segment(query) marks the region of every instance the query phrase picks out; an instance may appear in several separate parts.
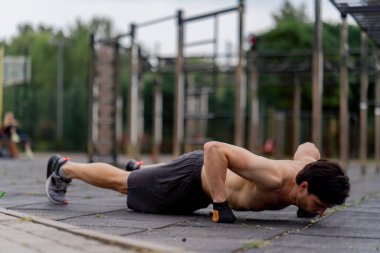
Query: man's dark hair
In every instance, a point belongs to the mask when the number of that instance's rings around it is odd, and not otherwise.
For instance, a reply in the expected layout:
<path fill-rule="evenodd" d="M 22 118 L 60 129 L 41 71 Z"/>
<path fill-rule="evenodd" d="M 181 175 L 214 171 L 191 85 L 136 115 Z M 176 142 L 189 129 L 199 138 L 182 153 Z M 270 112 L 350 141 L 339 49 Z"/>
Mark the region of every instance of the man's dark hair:
<path fill-rule="evenodd" d="M 350 184 L 349 179 L 346 175 L 341 167 L 338 163 L 332 161 L 320 159 L 314 162 L 308 164 L 297 174 L 296 178 L 296 182 L 299 186 L 305 180 L 308 184 L 308 192 L 317 196 L 322 202 L 332 205 L 339 205 L 344 203 L 346 198 L 349 196 Z"/>

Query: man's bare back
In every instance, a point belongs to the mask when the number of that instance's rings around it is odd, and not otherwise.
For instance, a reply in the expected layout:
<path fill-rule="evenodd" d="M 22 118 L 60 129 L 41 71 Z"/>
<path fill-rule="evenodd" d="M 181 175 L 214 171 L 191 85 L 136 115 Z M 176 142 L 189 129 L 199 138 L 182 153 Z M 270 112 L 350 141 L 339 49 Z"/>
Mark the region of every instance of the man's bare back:
<path fill-rule="evenodd" d="M 227 199 L 230 207 L 235 210 L 244 211 L 279 210 L 295 203 L 289 197 L 289 191 L 294 187 L 295 183 L 294 179 L 297 173 L 309 162 L 286 160 L 270 160 L 273 164 L 273 166 L 277 166 L 282 171 L 281 178 L 282 183 L 277 187 L 266 189 L 257 185 L 254 180 L 249 180 L 242 177 L 229 170 L 227 170 L 225 185 L 225 190 L 227 195 Z M 203 190 L 211 197 L 210 190 L 207 183 L 203 183 Z M 202 182 L 206 182 L 205 178 L 206 176 L 203 168 L 202 175 Z"/>

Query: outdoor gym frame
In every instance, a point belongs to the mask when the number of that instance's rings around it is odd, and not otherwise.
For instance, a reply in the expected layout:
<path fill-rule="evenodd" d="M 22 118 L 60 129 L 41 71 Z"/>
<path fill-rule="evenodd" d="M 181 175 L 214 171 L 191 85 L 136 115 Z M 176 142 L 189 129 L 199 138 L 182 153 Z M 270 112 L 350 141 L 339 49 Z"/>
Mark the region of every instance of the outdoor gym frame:
<path fill-rule="evenodd" d="M 347 168 L 348 163 L 349 131 L 349 123 L 348 118 L 349 114 L 348 107 L 348 67 L 349 63 L 348 54 L 348 35 L 347 14 L 351 14 L 361 28 L 361 50 L 360 93 L 360 122 L 359 151 L 360 165 L 362 174 L 366 173 L 367 161 L 368 135 L 367 137 L 368 124 L 367 120 L 368 112 L 368 87 L 369 83 L 368 76 L 368 32 L 376 45 L 375 54 L 375 100 L 373 104 L 375 105 L 375 147 L 376 171 L 380 172 L 380 71 L 379 54 L 380 41 L 378 34 L 379 28 L 377 24 L 380 19 L 378 15 L 374 16 L 380 12 L 380 6 L 363 1 L 363 4 L 359 1 L 355 2 L 330 0 L 341 14 L 342 23 L 341 28 L 340 55 L 341 53 L 340 80 L 340 149 L 340 159 L 344 168 Z M 314 52 L 313 91 L 313 141 L 320 144 L 321 139 L 319 138 L 322 114 L 320 100 L 321 102 L 323 77 L 320 68 L 323 61 L 322 56 L 322 24 L 320 16 L 321 12 L 321 0 L 315 0 L 315 14 L 314 45 Z"/>
<path fill-rule="evenodd" d="M 128 93 L 129 100 L 128 113 L 128 141 L 127 146 L 128 156 L 138 158 L 140 154 L 139 145 L 140 129 L 138 120 L 140 112 L 139 107 L 139 86 L 138 47 L 136 41 L 137 29 L 177 18 L 177 51 L 175 73 L 174 127 L 173 136 L 173 155 L 177 156 L 182 153 L 184 141 L 184 128 L 185 114 L 184 110 L 185 96 L 185 79 L 186 67 L 184 51 L 185 46 L 194 46 L 209 43 L 214 43 L 214 56 L 215 52 L 216 36 L 213 40 L 185 43 L 184 37 L 185 25 L 193 21 L 209 18 L 214 18 L 214 29 L 217 29 L 217 16 L 229 12 L 238 12 L 239 16 L 238 33 L 238 62 L 236 66 L 236 81 L 234 133 L 234 145 L 245 146 L 244 140 L 246 111 L 246 78 L 244 69 L 246 64 L 245 53 L 243 49 L 244 7 L 244 0 L 239 0 L 239 6 L 184 19 L 182 11 L 178 11 L 176 15 L 150 21 L 138 25 L 132 24 L 129 33 L 120 35 L 110 40 L 98 41 L 98 43 L 107 43 L 111 41 L 118 41 L 123 37 L 130 36 L 130 87 Z M 322 125 L 323 65 L 321 0 L 315 0 L 315 16 L 312 73 L 312 140 L 322 151 Z M 339 158 L 344 168 L 347 168 L 349 156 L 349 137 L 348 84 L 349 54 L 348 49 L 348 27 L 346 17 L 348 13 L 341 12 L 342 22 L 341 30 L 340 53 L 341 59 L 339 85 L 340 94 L 339 117 Z M 359 150 L 362 172 L 365 173 L 367 150 L 367 114 L 369 102 L 367 98 L 368 88 L 368 43 L 366 34 L 363 30 L 361 37 L 361 68 L 360 81 L 361 85 L 360 92 L 360 133 Z M 250 111 L 247 148 L 255 152 L 260 145 L 257 137 L 259 126 L 259 113 L 257 92 L 258 88 L 258 70 L 253 63 L 249 82 L 250 86 L 250 98 L 249 105 Z M 374 104 L 375 108 L 375 146 L 376 168 L 380 170 L 380 68 L 379 51 L 377 47 L 376 56 L 376 70 L 375 74 L 376 92 Z M 155 90 L 155 99 L 154 142 L 153 146 L 155 157 L 159 154 L 159 147 L 162 136 L 162 96 L 159 83 Z M 300 93 L 296 88 L 295 105 L 298 109 L 300 103 L 299 99 Z M 299 122 L 295 121 L 295 126 L 299 127 Z"/>
<path fill-rule="evenodd" d="M 244 145 L 244 123 L 246 106 L 245 95 L 246 91 L 245 80 L 245 57 L 243 48 L 244 0 L 239 0 L 237 6 L 197 16 L 186 18 L 183 17 L 183 11 L 179 10 L 176 16 L 169 16 L 149 21 L 139 24 L 131 24 L 129 32 L 110 39 L 106 39 L 94 40 L 94 34 L 91 38 L 91 51 L 90 94 L 94 94 L 94 89 L 98 81 L 96 65 L 96 54 L 95 45 L 114 45 L 118 47 L 120 38 L 129 37 L 130 41 L 129 51 L 130 53 L 130 86 L 128 92 L 129 101 L 127 117 L 128 131 L 127 152 L 129 157 L 140 158 L 140 150 L 141 128 L 139 125 L 140 114 L 142 113 L 139 107 L 139 61 L 138 46 L 136 40 L 138 28 L 142 28 L 171 20 L 177 18 L 177 52 L 175 70 L 175 90 L 174 113 L 173 150 L 173 155 L 177 156 L 182 153 L 184 140 L 184 125 L 185 115 L 184 111 L 185 91 L 185 63 L 184 48 L 187 46 L 193 46 L 205 44 L 210 42 L 214 44 L 214 57 L 216 54 L 217 32 L 217 16 L 225 13 L 234 12 L 238 12 L 238 50 L 239 54 L 238 63 L 236 69 L 236 80 L 237 90 L 235 98 L 235 126 L 234 143 L 241 146 Z M 214 18 L 214 39 L 210 41 L 200 41 L 185 44 L 184 32 L 186 24 L 197 20 L 205 19 L 207 18 Z M 89 161 L 93 161 L 97 154 L 96 148 L 99 137 L 99 132 L 98 130 L 100 122 L 98 117 L 94 116 L 97 110 L 96 102 L 100 97 L 94 98 L 92 95 L 89 100 L 89 104 L 90 118 L 89 122 L 90 136 L 88 146 Z M 156 158 L 159 154 L 159 148 L 162 137 L 162 96 L 160 86 L 158 83 L 155 88 L 154 103 L 155 107 L 153 149 L 153 153 Z M 113 150 L 117 149 L 118 140 L 116 139 L 118 135 L 117 123 L 121 119 L 116 119 L 109 131 L 113 132 Z M 113 157 L 112 161 L 117 162 L 117 153 L 113 151 L 108 155 Z M 113 71 L 113 74 L 118 73 L 120 68 L 118 64 L 113 64 L 113 68 L 118 69 Z M 114 118 L 119 116 L 116 102 Z M 118 62 L 116 55 L 114 60 Z M 117 79 L 115 75 L 113 80 Z"/>
<path fill-rule="evenodd" d="M 173 155 L 176 156 L 180 155 L 182 151 L 184 136 L 184 106 L 185 92 L 184 67 L 185 63 L 184 56 L 184 47 L 192 45 L 201 45 L 207 43 L 214 43 L 214 49 L 216 42 L 216 35 L 213 41 L 200 41 L 189 44 L 185 44 L 184 34 L 185 24 L 195 21 L 207 18 L 214 18 L 214 28 L 218 26 L 216 16 L 226 13 L 237 11 L 239 15 L 238 32 L 238 62 L 236 70 L 236 79 L 237 91 L 235 95 L 235 120 L 234 124 L 235 128 L 234 133 L 234 144 L 240 146 L 244 146 L 244 125 L 246 106 L 245 93 L 246 95 L 245 72 L 245 59 L 243 47 L 244 5 L 244 0 L 239 0 L 239 3 L 237 7 L 222 10 L 188 18 L 183 18 L 182 10 L 178 12 L 178 31 L 176 69 L 176 76 L 175 80 L 176 84 L 175 97 L 175 117 L 173 143 Z"/>

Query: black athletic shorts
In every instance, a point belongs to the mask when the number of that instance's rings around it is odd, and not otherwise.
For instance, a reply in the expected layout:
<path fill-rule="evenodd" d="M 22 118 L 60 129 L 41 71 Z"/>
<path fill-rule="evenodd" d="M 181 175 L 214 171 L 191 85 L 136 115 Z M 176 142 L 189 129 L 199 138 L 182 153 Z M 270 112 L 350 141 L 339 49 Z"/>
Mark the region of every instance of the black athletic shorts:
<path fill-rule="evenodd" d="M 149 213 L 184 214 L 188 214 L 200 209 L 208 206 L 212 202 L 202 189 L 201 180 L 201 171 L 203 164 L 203 151 L 195 151 L 183 155 L 176 159 L 168 163 L 150 168 L 143 168 L 133 172 L 129 175 L 128 182 L 128 191 L 127 202 L 128 208 L 137 211 Z"/>

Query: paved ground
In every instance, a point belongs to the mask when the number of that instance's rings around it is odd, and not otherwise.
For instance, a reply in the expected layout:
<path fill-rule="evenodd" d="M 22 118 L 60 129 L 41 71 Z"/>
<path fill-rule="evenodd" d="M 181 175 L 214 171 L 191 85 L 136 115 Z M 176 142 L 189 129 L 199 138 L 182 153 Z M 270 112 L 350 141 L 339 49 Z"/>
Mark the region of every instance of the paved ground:
<path fill-rule="evenodd" d="M 38 218 L 34 220 L 32 216 L 23 215 L 5 210 L 1 210 L 0 215 L 0 252 L 41 252 L 48 253 L 52 252 L 59 253 L 71 252 L 76 253 L 87 252 L 96 253 L 113 252 L 117 253 L 128 252 L 137 252 L 126 245 L 114 245 L 98 239 L 76 234 L 75 231 L 66 230 L 62 230 L 63 226 L 55 227 L 49 222 L 44 224 L 35 222 Z"/>
<path fill-rule="evenodd" d="M 70 205 L 58 206 L 50 203 L 44 195 L 45 171 L 47 155 L 38 154 L 34 160 L 0 160 L 0 191 L 6 192 L 6 196 L 0 199 L 0 252 L 44 252 L 44 247 L 50 247 L 63 240 L 59 247 L 70 247 L 61 252 L 99 252 L 108 252 L 101 247 L 114 247 L 113 252 L 159 251 L 224 252 L 351 252 L 380 252 L 380 177 L 371 166 L 364 177 L 360 175 L 358 167 L 354 163 L 349 169 L 352 185 L 352 192 L 346 205 L 331 209 L 325 217 L 317 219 L 300 219 L 296 217 L 296 207 L 290 207 L 280 211 L 250 212 L 234 212 L 239 220 L 233 224 L 218 224 L 212 223 L 208 214 L 211 209 L 204 209 L 188 216 L 153 215 L 134 212 L 125 208 L 126 196 L 107 190 L 97 189 L 75 180 L 69 188 Z M 85 161 L 85 156 L 77 155 L 72 160 Z M 36 241 L 42 241 L 38 246 L 31 244 Z M 33 236 L 39 237 L 34 241 Z M 48 231 L 43 233 L 34 231 Z M 48 232 L 52 229 L 56 232 Z M 70 246 L 72 241 L 74 246 Z"/>

